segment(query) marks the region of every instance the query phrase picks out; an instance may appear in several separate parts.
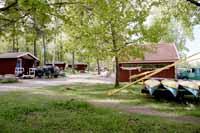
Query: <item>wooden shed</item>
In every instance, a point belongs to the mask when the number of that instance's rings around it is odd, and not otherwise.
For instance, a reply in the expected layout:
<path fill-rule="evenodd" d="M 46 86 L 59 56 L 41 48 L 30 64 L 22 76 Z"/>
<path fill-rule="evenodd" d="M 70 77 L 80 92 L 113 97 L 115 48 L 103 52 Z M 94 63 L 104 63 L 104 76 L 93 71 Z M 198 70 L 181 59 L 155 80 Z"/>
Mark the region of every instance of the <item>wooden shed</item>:
<path fill-rule="evenodd" d="M 144 59 L 133 59 L 132 61 L 122 62 L 119 63 L 120 72 L 119 75 L 119 81 L 122 82 L 126 82 L 130 81 L 129 78 L 131 75 L 135 75 L 141 73 L 163 67 L 167 65 L 171 64 L 178 60 L 179 58 L 178 52 L 176 47 L 175 44 L 159 44 L 155 46 L 151 52 L 146 52 L 144 55 Z M 175 78 L 176 76 L 176 71 L 175 67 L 171 67 L 171 68 L 165 70 L 155 75 L 154 77 L 163 78 Z"/>
<path fill-rule="evenodd" d="M 39 59 L 30 53 L 28 52 L 17 52 L 15 53 L 4 53 L 0 54 L 0 75 L 9 74 L 15 74 L 15 70 L 20 67 L 24 69 L 24 73 L 27 74 L 29 72 L 29 68 L 36 67 L 38 64 L 39 66 Z"/>
<path fill-rule="evenodd" d="M 74 66 L 75 70 L 82 72 L 85 72 L 87 68 L 88 65 L 85 63 L 75 63 Z M 72 68 L 72 64 L 68 64 L 68 68 Z"/>
<path fill-rule="evenodd" d="M 54 65 L 58 67 L 59 67 L 60 70 L 64 70 L 66 66 L 66 63 L 64 62 L 55 62 Z M 52 66 L 54 64 L 52 63 L 46 63 L 46 65 L 47 65 L 50 66 L 48 65 Z"/>

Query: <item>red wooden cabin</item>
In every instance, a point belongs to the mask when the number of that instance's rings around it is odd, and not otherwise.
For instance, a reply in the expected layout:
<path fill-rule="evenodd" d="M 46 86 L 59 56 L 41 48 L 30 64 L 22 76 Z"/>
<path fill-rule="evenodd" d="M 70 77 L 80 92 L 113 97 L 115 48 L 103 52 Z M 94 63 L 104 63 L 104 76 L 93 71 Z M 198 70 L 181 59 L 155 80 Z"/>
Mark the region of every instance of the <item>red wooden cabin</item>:
<path fill-rule="evenodd" d="M 66 64 L 65 62 L 55 62 L 54 65 L 58 67 L 59 67 L 60 70 L 65 70 Z M 50 63 L 45 64 L 48 65 L 52 66 L 54 64 Z"/>
<path fill-rule="evenodd" d="M 154 70 L 155 69 L 160 68 L 173 63 L 179 59 L 178 52 L 176 48 L 175 44 L 158 44 L 152 52 L 146 52 L 144 55 L 144 59 L 136 59 L 132 61 L 124 62 L 120 62 L 119 65 L 120 69 L 119 78 L 120 82 L 126 82 L 130 81 L 129 78 L 132 75 L 136 75 L 142 73 L 146 71 Z M 175 67 L 172 67 L 159 73 L 154 76 L 154 77 L 163 78 L 175 78 L 176 76 L 176 71 Z"/>
<path fill-rule="evenodd" d="M 18 65 L 23 68 L 24 68 L 24 72 L 26 75 L 29 71 L 29 68 L 31 68 L 35 66 L 39 65 L 39 59 L 30 53 L 28 52 L 18 52 L 16 53 L 4 53 L 0 54 L 0 75 L 9 74 L 15 74 L 15 69 L 17 66 Z"/>
<path fill-rule="evenodd" d="M 85 63 L 75 63 L 74 66 L 75 70 L 82 72 L 86 72 L 84 71 L 86 70 L 88 65 Z M 68 68 L 72 68 L 72 64 L 68 64 Z"/>

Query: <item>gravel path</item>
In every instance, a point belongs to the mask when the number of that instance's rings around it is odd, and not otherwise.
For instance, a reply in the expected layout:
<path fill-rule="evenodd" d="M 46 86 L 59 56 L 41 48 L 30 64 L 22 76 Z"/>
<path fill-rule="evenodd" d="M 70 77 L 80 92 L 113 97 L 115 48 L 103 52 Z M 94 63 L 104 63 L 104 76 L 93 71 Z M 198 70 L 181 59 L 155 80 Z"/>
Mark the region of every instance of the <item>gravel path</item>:
<path fill-rule="evenodd" d="M 90 74 L 78 74 L 74 75 L 67 75 L 67 77 L 66 78 L 48 79 L 32 79 L 20 80 L 20 82 L 19 83 L 1 84 L 0 85 L 0 91 L 7 91 L 18 90 L 31 89 L 43 87 L 52 86 L 64 85 L 71 84 L 80 83 L 95 84 L 99 83 L 100 84 L 109 84 L 113 83 L 113 79 L 111 78 L 107 78 L 96 75 Z"/>

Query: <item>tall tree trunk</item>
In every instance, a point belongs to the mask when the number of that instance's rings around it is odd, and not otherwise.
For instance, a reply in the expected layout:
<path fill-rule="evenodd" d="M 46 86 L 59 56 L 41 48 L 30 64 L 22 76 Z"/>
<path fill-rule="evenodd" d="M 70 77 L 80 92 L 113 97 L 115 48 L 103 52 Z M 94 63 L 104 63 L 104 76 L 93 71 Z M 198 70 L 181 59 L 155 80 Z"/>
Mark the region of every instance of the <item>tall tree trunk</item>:
<path fill-rule="evenodd" d="M 19 37 L 15 36 L 16 42 L 16 52 L 19 52 L 19 47 L 18 38 Z"/>
<path fill-rule="evenodd" d="M 55 34 L 54 37 L 55 35 L 54 40 L 54 47 L 53 54 L 52 65 L 55 66 L 56 54 L 57 48 L 56 50 L 57 39 L 57 35 L 58 34 L 54 33 Z"/>
<path fill-rule="evenodd" d="M 45 41 L 45 37 L 44 33 L 42 37 L 43 45 L 43 51 L 44 49 L 43 53 L 44 51 L 43 60 L 45 66 L 46 64 L 46 56 L 47 58 L 46 53 L 46 46 Z"/>
<path fill-rule="evenodd" d="M 60 41 L 61 39 L 60 44 L 60 61 L 63 61 L 63 45 L 62 41 L 63 43 L 62 38 L 62 33 L 60 36 Z"/>
<path fill-rule="evenodd" d="M 118 53 L 116 39 L 116 35 L 114 27 L 114 26 L 112 23 L 110 24 L 112 37 L 113 49 L 115 53 L 115 69 L 116 67 L 115 74 L 115 86 L 116 88 L 119 87 L 119 66 Z"/>
<path fill-rule="evenodd" d="M 73 50 L 72 55 L 72 71 L 74 75 L 75 73 L 75 52 Z"/>
<path fill-rule="evenodd" d="M 15 40 L 16 42 L 15 37 L 15 33 L 16 35 L 15 30 L 15 25 L 14 23 L 13 28 L 12 41 L 13 41 L 12 48 L 12 52 L 15 52 Z"/>
<path fill-rule="evenodd" d="M 61 43 L 60 48 L 60 61 L 63 61 L 63 47 Z"/>
<path fill-rule="evenodd" d="M 35 36 L 33 44 L 34 46 L 34 56 L 38 57 L 37 56 L 37 41 Z"/>
<path fill-rule="evenodd" d="M 113 62 L 112 67 L 113 74 L 115 71 L 115 64 Z"/>
<path fill-rule="evenodd" d="M 56 61 L 60 61 L 60 48 L 58 48 L 56 52 L 57 57 Z M 59 46 L 58 45 L 58 47 L 59 47 Z"/>
<path fill-rule="evenodd" d="M 99 58 L 96 59 L 97 63 L 97 67 L 98 75 L 100 75 L 100 65 Z"/>
<path fill-rule="evenodd" d="M 119 87 L 119 61 L 117 56 L 115 56 L 115 66 L 116 70 L 115 75 L 116 76 L 115 81 L 115 87 Z"/>
<path fill-rule="evenodd" d="M 90 71 L 90 62 L 87 62 L 88 66 L 87 69 L 89 73 Z"/>
<path fill-rule="evenodd" d="M 12 48 L 12 52 L 15 52 L 15 36 L 13 34 L 12 43 L 13 41 Z"/>
<path fill-rule="evenodd" d="M 33 43 L 34 47 L 33 45 L 34 49 L 33 47 L 34 55 L 35 56 L 37 57 L 37 43 L 38 31 L 37 24 L 35 23 L 37 23 L 35 18 L 35 14 L 33 14 L 33 25 L 35 32 L 34 41 L 33 39 Z"/>
<path fill-rule="evenodd" d="M 29 52 L 29 47 L 28 42 L 26 37 L 25 39 L 26 51 Z"/>

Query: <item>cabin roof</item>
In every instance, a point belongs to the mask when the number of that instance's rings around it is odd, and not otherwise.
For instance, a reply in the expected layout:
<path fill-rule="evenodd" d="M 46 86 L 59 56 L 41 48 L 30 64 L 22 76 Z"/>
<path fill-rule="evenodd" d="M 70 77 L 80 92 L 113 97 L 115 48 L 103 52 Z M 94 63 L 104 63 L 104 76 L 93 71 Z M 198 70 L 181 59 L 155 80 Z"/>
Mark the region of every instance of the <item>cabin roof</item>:
<path fill-rule="evenodd" d="M 74 65 L 87 65 L 87 63 L 77 62 L 79 63 L 74 63 Z M 67 65 L 71 65 L 73 64 L 69 64 Z"/>
<path fill-rule="evenodd" d="M 170 62 L 174 62 L 178 60 L 179 60 L 178 50 L 177 49 L 175 45 L 175 44 L 160 43 L 155 46 L 154 46 L 152 51 L 147 51 L 149 52 L 144 53 L 144 58 L 142 59 L 138 59 L 140 58 L 131 61 L 125 62 L 120 62 L 123 63 L 157 63 L 162 62 L 160 63 Z"/>
<path fill-rule="evenodd" d="M 1 53 L 0 55 L 0 59 L 15 59 L 19 58 L 32 59 L 39 61 L 39 59 L 32 54 L 28 52 L 9 52 L 11 53 L 7 52 L 9 53 Z"/>
<path fill-rule="evenodd" d="M 67 64 L 65 62 L 57 61 L 55 61 L 54 64 Z M 52 62 L 48 62 L 48 63 L 45 64 L 47 65 L 52 65 L 53 63 Z"/>

